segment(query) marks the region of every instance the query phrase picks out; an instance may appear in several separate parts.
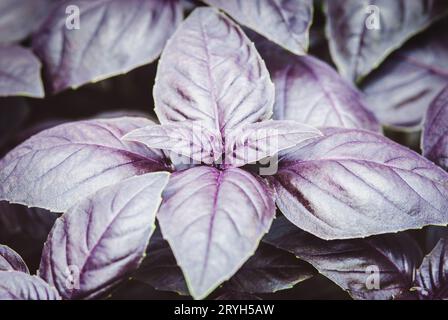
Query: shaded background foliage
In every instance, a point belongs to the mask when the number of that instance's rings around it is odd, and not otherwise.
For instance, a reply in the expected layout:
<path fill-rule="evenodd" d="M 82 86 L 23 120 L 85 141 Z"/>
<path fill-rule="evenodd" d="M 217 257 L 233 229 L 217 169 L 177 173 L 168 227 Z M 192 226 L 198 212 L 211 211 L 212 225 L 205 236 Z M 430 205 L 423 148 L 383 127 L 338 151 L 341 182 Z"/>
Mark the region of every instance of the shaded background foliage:
<path fill-rule="evenodd" d="M 64 122 L 97 117 L 111 117 L 117 115 L 144 115 L 155 119 L 152 91 L 157 68 L 157 61 L 132 70 L 128 73 L 85 85 L 75 90 L 69 89 L 54 95 L 49 94 L 43 99 L 20 97 L 0 98 L 0 157 L 25 139 L 42 130 Z M 158 241 L 158 256 L 152 257 L 150 253 L 137 273 L 121 284 L 111 293 L 103 298 L 126 299 L 189 299 L 180 270 L 177 266 L 170 250 L 163 241 L 154 236 L 149 247 Z M 22 256 L 33 273 L 37 270 L 43 245 L 57 215 L 42 209 L 30 208 L 0 202 L 0 243 L 10 246 Z M 274 293 L 258 293 L 254 294 L 238 292 L 237 275 L 211 295 L 211 299 L 241 298 L 246 299 L 349 299 L 350 295 L 321 274 L 317 274 L 311 265 L 304 263 L 314 276 L 290 288 Z M 322 8 L 322 1 L 315 1 L 313 22 L 310 32 L 310 54 L 328 63 L 336 68 L 331 58 L 328 43 L 325 37 L 325 18 Z M 416 241 L 422 252 L 428 253 L 433 249 L 440 238 L 448 234 L 447 227 L 426 227 L 425 229 L 402 232 Z M 420 153 L 420 131 L 408 132 L 385 126 L 384 130 L 385 136 Z M 430 35 L 441 30 L 446 31 L 447 22 L 445 18 L 424 31 L 418 36 L 406 41 L 405 46 L 418 46 Z M 157 268 L 163 268 L 165 273 L 167 266 L 171 268 L 170 278 L 173 282 L 168 287 L 158 288 L 145 273 L 154 277 Z M 379 68 L 361 81 L 360 86 L 365 86 L 382 72 Z M 257 254 L 264 250 L 278 250 L 271 244 L 264 243 L 258 250 Z M 185 1 L 187 13 L 194 5 L 201 5 L 200 1 Z M 386 60 L 388 64 L 397 57 L 392 56 Z M 30 40 L 26 39 L 22 43 L 29 46 Z M 285 255 L 294 255 L 281 251 Z"/>

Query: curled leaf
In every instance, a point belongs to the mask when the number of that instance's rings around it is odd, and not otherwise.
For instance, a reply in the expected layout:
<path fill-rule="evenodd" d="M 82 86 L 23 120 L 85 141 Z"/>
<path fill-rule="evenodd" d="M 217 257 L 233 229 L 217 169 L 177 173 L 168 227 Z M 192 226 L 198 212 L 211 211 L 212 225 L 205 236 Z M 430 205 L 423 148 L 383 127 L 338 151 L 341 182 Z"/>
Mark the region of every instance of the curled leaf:
<path fill-rule="evenodd" d="M 151 148 L 173 151 L 176 154 L 185 156 L 197 161 L 211 164 L 222 156 L 222 145 L 221 136 L 210 131 L 204 127 L 191 122 L 184 122 L 179 124 L 150 125 L 143 128 L 134 130 L 122 138 L 125 140 L 138 142 L 142 143 Z"/>
<path fill-rule="evenodd" d="M 28 266 L 27 268 L 26 264 L 20 256 L 20 255 L 10 248 L 6 246 L 2 245 L 0 245 L 0 272 L 3 271 L 17 271 L 27 273 L 29 273 Z"/>

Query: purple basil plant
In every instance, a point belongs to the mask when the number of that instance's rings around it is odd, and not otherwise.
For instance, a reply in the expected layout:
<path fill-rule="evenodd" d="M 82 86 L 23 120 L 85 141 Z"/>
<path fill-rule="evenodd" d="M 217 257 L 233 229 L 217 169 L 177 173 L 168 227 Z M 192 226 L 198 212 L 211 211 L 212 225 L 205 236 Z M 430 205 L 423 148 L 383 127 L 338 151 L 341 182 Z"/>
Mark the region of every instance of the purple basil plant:
<path fill-rule="evenodd" d="M 0 161 L 0 199 L 20 207 L 0 202 L 0 233 L 7 234 L 15 225 L 22 234 L 26 228 L 10 216 L 24 215 L 27 223 L 36 223 L 36 217 L 48 215 L 43 224 L 45 242 L 36 275 L 32 275 L 22 257 L 7 245 L 0 245 L 0 299 L 96 299 L 109 297 L 131 277 L 162 291 L 169 291 L 199 299 L 255 299 L 317 278 L 318 273 L 349 293 L 353 299 L 447 299 L 448 295 L 448 73 L 447 21 L 448 5 L 442 1 L 417 0 L 373 1 L 367 6 L 360 0 L 328 1 L 294 0 L 280 1 L 207 0 L 202 2 L 173 0 L 116 0 L 74 1 L 39 0 L 33 19 L 23 19 L 30 1 L 3 1 L 0 8 L 0 77 L 0 96 L 41 98 L 125 73 L 158 59 L 153 94 L 156 119 L 140 116 L 114 116 L 62 123 L 33 135 L 9 150 Z M 390 129 L 422 133 L 420 154 L 384 136 Z M 431 226 L 442 226 L 442 232 L 424 256 L 422 246 L 408 230 Z M 329 57 L 320 53 L 323 36 L 312 32 L 313 17 L 324 15 Z M 21 26 L 11 21 L 26 21 Z"/>

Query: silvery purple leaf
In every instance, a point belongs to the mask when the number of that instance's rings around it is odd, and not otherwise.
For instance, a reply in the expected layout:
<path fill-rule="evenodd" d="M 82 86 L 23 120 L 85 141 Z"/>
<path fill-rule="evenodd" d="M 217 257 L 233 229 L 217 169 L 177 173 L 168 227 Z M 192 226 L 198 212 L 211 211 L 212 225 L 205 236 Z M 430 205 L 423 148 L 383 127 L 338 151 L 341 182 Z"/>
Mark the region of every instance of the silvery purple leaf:
<path fill-rule="evenodd" d="M 78 203 L 59 219 L 52 230 L 44 247 L 39 272 L 39 276 L 55 287 L 64 299 L 89 299 L 101 296 L 109 289 L 131 272 L 137 269 L 142 259 L 151 236 L 155 228 L 155 215 L 161 202 L 161 194 L 168 181 L 169 173 L 160 172 L 147 174 L 130 178 L 114 185 L 102 189 Z"/>
<path fill-rule="evenodd" d="M 380 68 L 371 74 L 362 85 L 368 105 L 382 123 L 391 126 L 416 130 L 420 129 L 424 115 L 431 102 L 448 83 L 448 35 L 445 31 L 448 24 L 443 24 L 439 27 L 428 31 L 405 46 L 389 57 Z"/>
<path fill-rule="evenodd" d="M 0 44 L 4 44 L 17 42 L 27 37 L 32 32 L 39 27 L 47 15 L 55 1 L 53 0 L 2 0 L 0 3 Z"/>
<path fill-rule="evenodd" d="M 39 278 L 19 271 L 0 271 L 0 300 L 60 300 L 60 297 L 55 289 L 49 286 L 46 282 Z"/>
<path fill-rule="evenodd" d="M 187 120 L 198 122 L 213 132 L 221 132 L 225 137 L 225 132 L 245 124 L 253 123 L 270 118 L 274 99 L 274 88 L 264 63 L 257 52 L 253 44 L 238 26 L 227 17 L 219 13 L 214 9 L 204 7 L 195 9 L 178 29 L 168 43 L 160 59 L 154 91 L 155 109 L 162 124 Z"/>
<path fill-rule="evenodd" d="M 42 82 L 40 76 L 41 63 L 30 50 L 16 45 L 12 45 L 10 46 L 0 46 L 0 97 L 11 96 L 25 96 L 41 98 L 44 97 L 44 91 Z"/>
<path fill-rule="evenodd" d="M 137 280 L 148 284 L 158 290 L 175 292 L 180 295 L 187 296 L 189 295 L 188 289 L 182 271 L 178 265 L 170 247 L 167 241 L 163 239 L 160 229 L 158 227 L 152 236 L 147 249 L 146 255 L 141 265 L 135 274 L 133 274 L 133 278 Z"/>
<path fill-rule="evenodd" d="M 225 290 L 229 290 L 237 292 L 250 293 L 274 293 L 281 290 L 289 289 L 298 283 L 306 280 L 312 277 L 316 272 L 309 264 L 305 263 L 289 253 L 274 247 L 265 243 L 260 243 L 260 245 L 255 253 L 231 279 L 224 286 Z"/>
<path fill-rule="evenodd" d="M 392 1 L 386 0 L 376 0 L 367 2 L 356 0 L 344 0 L 342 1 L 326 1 L 326 11 L 327 19 L 326 32 L 328 37 L 331 55 L 341 74 L 348 79 L 357 80 L 366 75 L 375 68 L 393 51 L 398 48 L 408 39 L 425 28 L 448 12 L 448 4 L 444 1 L 422 0 L 409 1 L 405 0 Z"/>
<path fill-rule="evenodd" d="M 20 255 L 10 248 L 4 245 L 0 245 L 0 272 L 3 271 L 17 271 L 26 273 L 30 273 L 26 264 L 20 256 Z"/>
<path fill-rule="evenodd" d="M 143 128 L 137 129 L 127 134 L 123 139 L 129 141 L 140 142 L 151 148 L 168 150 L 180 155 L 188 157 L 199 162 L 203 162 L 207 164 L 211 164 L 222 156 L 222 143 L 220 134 L 209 131 L 207 128 L 193 122 L 186 121 L 178 124 L 150 125 Z"/>
<path fill-rule="evenodd" d="M 163 154 L 158 151 L 153 151 L 138 143 L 124 142 L 120 139 L 127 133 L 138 128 L 152 124 L 152 122 L 143 118 L 124 117 L 112 119 L 83 121 L 64 124 L 44 131 L 32 137 L 8 153 L 0 162 L 0 199 L 15 203 L 44 208 L 57 212 L 64 212 L 81 199 L 102 188 L 133 176 L 149 172 L 167 170 Z"/>
<path fill-rule="evenodd" d="M 416 241 L 411 237 L 405 234 L 391 234 L 361 239 L 325 241 L 301 230 L 282 217 L 275 220 L 269 233 L 263 241 L 290 252 L 314 266 L 320 273 L 327 277 L 349 293 L 355 299 L 375 299 L 386 300 L 395 298 L 407 293 L 411 289 L 416 268 L 421 262 L 423 255 Z"/>
<path fill-rule="evenodd" d="M 300 57 L 283 54 L 269 61 L 268 66 L 276 88 L 276 98 L 274 108 L 274 119 L 281 119 L 294 120 L 318 127 L 340 127 L 364 129 L 374 131 L 380 131 L 378 122 L 371 112 L 367 110 L 362 94 L 355 87 L 340 76 L 332 67 L 312 56 Z"/>
<path fill-rule="evenodd" d="M 249 173 L 237 168 L 232 168 L 221 171 L 213 167 L 199 166 L 183 171 L 174 173 L 163 195 L 164 200 L 158 214 L 158 218 L 163 236 L 169 242 L 178 263 L 182 269 L 191 294 L 196 299 L 204 298 L 220 284 L 231 277 L 255 251 L 261 238 L 268 230 L 275 214 L 275 206 L 272 192 L 265 182 Z"/>
<path fill-rule="evenodd" d="M 33 36 L 33 48 L 44 63 L 45 71 L 52 92 L 58 92 L 71 87 L 75 88 L 92 81 L 96 81 L 119 74 L 125 73 L 137 67 L 154 61 L 159 55 L 168 39 L 182 19 L 182 8 L 177 0 L 130 0 L 126 1 L 116 0 L 66 0 L 59 3 L 37 33 Z"/>
<path fill-rule="evenodd" d="M 293 121 L 282 120 L 276 121 L 265 121 L 257 123 L 245 125 L 236 130 L 231 131 L 226 137 L 226 146 L 225 163 L 230 166 L 237 167 L 250 163 L 258 161 L 264 158 L 273 156 L 280 151 L 296 146 L 310 140 L 321 136 L 320 131 L 310 126 Z"/>
<path fill-rule="evenodd" d="M 427 112 L 427 113 L 422 136 L 422 148 L 424 156 L 433 161 L 440 166 L 447 170 L 448 170 L 448 85 L 434 100 L 431 104 Z"/>
<path fill-rule="evenodd" d="M 277 205 L 287 218 L 302 229 L 324 239 L 339 239 L 354 238 L 418 228 L 431 224 L 446 225 L 448 221 L 448 174 L 431 162 L 411 150 L 401 146 L 382 136 L 368 131 L 351 129 L 329 128 L 323 131 L 325 136 L 301 148 L 289 152 L 280 160 L 278 174 L 272 179 L 277 192 Z"/>
<path fill-rule="evenodd" d="M 313 4 L 312 0 L 292 0 L 280 1 L 276 0 L 272 1 L 256 0 L 252 1 L 238 0 L 204 0 L 204 2 L 217 7 L 223 10 L 238 22 L 252 29 L 265 37 L 295 54 L 302 55 L 307 53 L 309 41 L 309 30 L 313 17 Z"/>
<path fill-rule="evenodd" d="M 433 300 L 440 299 L 448 300 L 448 237 L 441 238 L 436 246 L 424 259 L 421 265 L 418 269 L 414 288 L 418 293 L 421 299 L 429 299 Z"/>

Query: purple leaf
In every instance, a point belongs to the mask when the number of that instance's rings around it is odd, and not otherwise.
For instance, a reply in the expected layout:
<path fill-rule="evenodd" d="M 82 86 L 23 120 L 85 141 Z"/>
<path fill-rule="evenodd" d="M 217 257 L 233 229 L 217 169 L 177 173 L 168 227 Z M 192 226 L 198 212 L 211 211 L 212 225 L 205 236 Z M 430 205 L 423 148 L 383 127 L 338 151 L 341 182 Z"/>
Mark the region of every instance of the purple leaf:
<path fill-rule="evenodd" d="M 124 277 L 138 267 L 142 259 L 151 235 L 155 228 L 155 215 L 161 201 L 161 193 L 168 181 L 169 173 L 152 173 L 130 178 L 112 186 L 104 188 L 79 203 L 73 207 L 57 221 L 44 247 L 39 271 L 39 275 L 50 284 L 55 286 L 64 299 L 86 299 L 99 297 Z"/>
<path fill-rule="evenodd" d="M 33 38 L 33 48 L 44 63 L 46 76 L 48 77 L 51 91 L 56 93 L 70 87 L 75 88 L 92 81 L 96 81 L 119 74 L 125 73 L 139 66 L 152 62 L 158 57 L 170 35 L 172 34 L 182 18 L 182 8 L 177 0 L 130 0 L 126 1 L 118 0 L 98 0 L 94 1 L 80 0 L 67 0 L 59 3 L 53 12 Z M 74 14 L 69 15 L 65 12 L 69 6 L 77 6 L 79 10 L 79 29 L 76 25 L 76 19 L 70 19 Z"/>
<path fill-rule="evenodd" d="M 10 248 L 6 246 L 2 245 L 0 245 L 0 272 L 5 271 L 20 271 L 18 272 L 30 273 L 26 264 L 20 256 L 20 255 Z"/>
<path fill-rule="evenodd" d="M 422 139 L 422 148 L 424 156 L 435 162 L 437 164 L 447 170 L 448 170 L 448 85 L 435 99 L 431 104 L 427 112 Z"/>
<path fill-rule="evenodd" d="M 433 300 L 440 299 L 448 300 L 448 237 L 446 237 L 441 239 L 431 253 L 425 257 L 419 269 L 418 269 L 415 283 L 415 287 L 421 299 L 429 299 Z"/>
<path fill-rule="evenodd" d="M 307 53 L 309 41 L 309 30 L 313 16 L 313 0 L 259 1 L 231 0 L 204 0 L 204 2 L 217 7 L 223 10 L 238 22 L 252 29 L 265 37 L 295 54 L 302 55 Z"/>
<path fill-rule="evenodd" d="M 163 155 L 159 152 L 151 150 L 140 144 L 122 142 L 121 138 L 127 133 L 138 128 L 152 124 L 151 121 L 141 118 L 113 118 L 115 119 L 82 121 L 61 125 L 44 131 L 32 137 L 14 149 L 0 161 L 0 199 L 22 204 L 44 208 L 57 212 L 64 212 L 78 201 L 102 188 L 133 176 L 149 172 L 167 170 Z"/>
<path fill-rule="evenodd" d="M 172 151 L 177 154 L 185 156 L 200 162 L 211 164 L 222 156 L 222 145 L 221 136 L 215 134 L 204 127 L 191 122 L 185 122 L 178 124 L 151 125 L 132 131 L 122 138 L 127 141 L 133 141 L 142 143 L 151 148 L 155 148 Z"/>
<path fill-rule="evenodd" d="M 391 299 L 407 293 L 412 286 L 415 271 L 423 256 L 419 246 L 413 238 L 405 234 L 391 234 L 361 239 L 325 241 L 305 232 L 288 222 L 284 217 L 275 220 L 269 234 L 265 237 L 264 241 L 292 253 L 311 264 L 322 274 L 327 277 L 348 292 L 354 299 L 378 299 L 382 300 Z M 375 284 L 374 272 L 378 272 L 377 282 Z"/>
<path fill-rule="evenodd" d="M 154 96 L 156 112 L 162 124 L 187 120 L 194 121 L 200 123 L 212 132 L 221 133 L 224 137 L 226 132 L 244 124 L 253 123 L 270 118 L 274 99 L 274 88 L 264 63 L 257 52 L 253 44 L 238 26 L 225 16 L 210 8 L 199 8 L 193 11 L 177 30 L 166 46 L 158 66 L 157 78 L 154 88 Z"/>
<path fill-rule="evenodd" d="M 281 290 L 289 289 L 298 283 L 306 280 L 312 277 L 315 273 L 314 269 L 310 266 L 289 253 L 278 249 L 262 242 L 256 252 L 230 280 L 225 285 L 225 289 L 237 292 L 250 293 L 274 293 Z"/>
<path fill-rule="evenodd" d="M 46 282 L 39 278 L 19 271 L 0 271 L 0 300 L 61 300 L 57 292 L 54 288 L 49 286 Z"/>
<path fill-rule="evenodd" d="M 163 239 L 160 229 L 157 229 L 152 236 L 145 258 L 137 271 L 133 276 L 133 278 L 144 283 L 146 283 L 158 290 L 175 292 L 180 295 L 188 296 L 189 294 L 187 286 L 182 271 L 178 265 L 170 247 L 167 241 Z"/>
<path fill-rule="evenodd" d="M 16 42 L 24 39 L 32 32 L 39 27 L 47 15 L 55 1 L 53 0 L 2 0 L 0 3 L 0 44 L 4 44 Z"/>
<path fill-rule="evenodd" d="M 30 50 L 16 45 L 9 46 L 0 46 L 0 97 L 11 96 L 25 96 L 41 98 L 44 97 L 43 85 L 40 76 L 41 63 Z"/>
<path fill-rule="evenodd" d="M 420 128 L 424 115 L 431 102 L 444 87 L 448 85 L 448 35 L 445 31 L 448 25 L 442 25 L 438 28 L 433 29 L 428 33 L 424 33 L 388 58 L 382 66 L 363 82 L 363 87 L 368 105 L 375 114 L 382 124 L 416 130 Z"/>
<path fill-rule="evenodd" d="M 249 124 L 241 127 L 229 133 L 226 138 L 226 147 L 225 164 L 235 167 L 242 166 L 246 164 L 258 161 L 264 158 L 273 156 L 279 152 L 318 137 L 322 135 L 318 129 L 293 121 L 281 120 L 283 121 L 265 121 L 253 124 Z"/>
<path fill-rule="evenodd" d="M 312 142 L 306 146 L 287 153 L 280 161 L 278 173 L 273 180 L 277 193 L 277 205 L 287 218 L 302 229 L 324 239 L 337 239 L 354 238 L 418 228 L 431 224 L 448 224 L 448 174 L 432 163 L 411 150 L 401 146 L 382 136 L 364 130 L 329 128 L 324 131 L 325 136 Z"/>
<path fill-rule="evenodd" d="M 386 0 L 375 0 L 367 2 L 356 0 L 344 0 L 342 1 L 326 1 L 327 24 L 326 29 L 331 55 L 341 74 L 348 79 L 357 80 L 366 75 L 375 68 L 393 51 L 398 48 L 408 39 L 425 28 L 448 12 L 448 4 L 444 1 L 420 0 L 409 1 L 405 0 L 392 1 Z"/>
<path fill-rule="evenodd" d="M 344 79 L 331 67 L 325 63 L 311 56 L 298 57 L 291 55 L 282 54 L 275 59 L 270 59 L 268 64 L 276 89 L 276 99 L 274 107 L 274 119 L 281 119 L 294 120 L 318 127 L 339 127 L 365 129 L 378 132 L 380 130 L 378 122 L 371 112 L 367 110 L 362 94 L 352 85 Z"/>
<path fill-rule="evenodd" d="M 197 299 L 204 298 L 221 283 L 232 276 L 255 251 L 262 236 L 269 228 L 275 213 L 275 207 L 272 192 L 265 182 L 249 173 L 237 168 L 227 169 L 222 171 L 213 167 L 199 166 L 180 172 L 174 173 L 163 195 L 164 200 L 158 214 L 159 221 L 164 238 L 168 240 L 178 263 L 183 270 L 191 295 Z"/>

